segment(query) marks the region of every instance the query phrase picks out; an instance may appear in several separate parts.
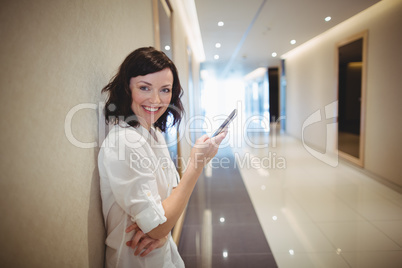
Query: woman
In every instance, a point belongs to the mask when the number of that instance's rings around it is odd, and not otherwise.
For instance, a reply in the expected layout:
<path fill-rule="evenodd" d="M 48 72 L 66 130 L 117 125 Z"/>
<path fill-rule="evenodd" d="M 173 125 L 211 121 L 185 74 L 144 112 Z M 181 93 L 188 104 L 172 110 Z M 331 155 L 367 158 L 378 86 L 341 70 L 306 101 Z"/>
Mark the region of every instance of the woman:
<path fill-rule="evenodd" d="M 225 132 L 211 139 L 205 135 L 198 139 L 192 149 L 189 163 L 179 183 L 178 175 L 170 156 L 162 133 L 167 129 L 167 119 L 170 114 L 173 118 L 173 125 L 180 122 L 183 110 L 180 99 L 182 92 L 176 67 L 164 53 L 151 47 L 135 49 L 124 61 L 117 74 L 101 91 L 108 93 L 105 109 L 106 122 L 113 125 L 100 150 L 98 160 L 103 211 L 107 231 L 106 246 L 106 267 L 185 267 L 170 233 L 186 206 L 198 178 L 207 162 L 216 155 L 219 145 L 226 136 Z"/>

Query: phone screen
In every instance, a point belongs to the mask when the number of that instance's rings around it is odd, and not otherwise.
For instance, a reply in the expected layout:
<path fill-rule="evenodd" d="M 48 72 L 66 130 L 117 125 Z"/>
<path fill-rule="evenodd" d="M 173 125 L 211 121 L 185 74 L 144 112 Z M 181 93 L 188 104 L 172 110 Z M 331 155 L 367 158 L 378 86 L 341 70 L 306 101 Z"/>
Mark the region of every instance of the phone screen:
<path fill-rule="evenodd" d="M 237 109 L 234 109 L 230 115 L 228 117 L 215 132 L 212 136 L 213 137 L 214 137 L 221 133 L 229 124 L 236 116 L 237 114 Z"/>

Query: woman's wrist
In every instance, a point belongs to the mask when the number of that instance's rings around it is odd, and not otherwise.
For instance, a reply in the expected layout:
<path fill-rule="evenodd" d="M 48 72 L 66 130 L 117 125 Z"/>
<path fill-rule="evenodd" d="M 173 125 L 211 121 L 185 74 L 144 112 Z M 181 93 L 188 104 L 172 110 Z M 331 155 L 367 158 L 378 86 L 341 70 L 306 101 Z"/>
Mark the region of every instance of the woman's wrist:
<path fill-rule="evenodd" d="M 201 154 L 194 154 L 194 155 L 190 157 L 189 165 L 188 165 L 187 169 L 189 172 L 193 172 L 197 174 L 198 175 L 197 177 L 201 174 L 206 163 L 206 160 L 203 154 L 199 153 Z"/>

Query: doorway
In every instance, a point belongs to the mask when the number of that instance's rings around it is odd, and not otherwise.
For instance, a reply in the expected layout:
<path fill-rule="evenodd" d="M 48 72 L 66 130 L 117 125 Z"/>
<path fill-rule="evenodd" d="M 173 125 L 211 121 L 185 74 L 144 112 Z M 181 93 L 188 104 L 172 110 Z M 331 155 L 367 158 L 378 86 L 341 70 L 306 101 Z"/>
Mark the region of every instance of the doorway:
<path fill-rule="evenodd" d="M 366 53 L 367 31 L 354 36 L 338 44 L 337 48 L 338 62 L 338 152 L 341 157 L 360 166 L 364 167 L 364 158 L 365 116 L 364 118 L 366 102 L 365 97 L 366 65 Z"/>

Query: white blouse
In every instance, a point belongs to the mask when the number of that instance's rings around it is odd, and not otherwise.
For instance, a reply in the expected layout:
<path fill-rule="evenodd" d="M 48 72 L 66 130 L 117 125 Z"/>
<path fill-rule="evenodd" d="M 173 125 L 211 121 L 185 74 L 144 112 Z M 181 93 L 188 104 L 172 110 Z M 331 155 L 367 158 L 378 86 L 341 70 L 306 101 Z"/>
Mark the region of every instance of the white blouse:
<path fill-rule="evenodd" d="M 113 127 L 103 143 L 98 156 L 98 162 L 103 212 L 107 232 L 106 245 L 106 267 L 184 267 L 184 264 L 178 252 L 177 247 L 170 234 L 168 240 L 163 247 L 154 250 L 145 257 L 134 256 L 134 250 L 125 244 L 133 237 L 134 231 L 130 233 L 125 233 L 126 228 L 135 222 L 143 232 L 147 233 L 167 220 L 162 203 L 171 193 L 172 189 L 178 185 L 179 177 L 174 164 L 170 157 L 165 140 L 161 132 L 151 128 L 150 132 L 141 126 L 134 128 L 123 122 Z"/>

